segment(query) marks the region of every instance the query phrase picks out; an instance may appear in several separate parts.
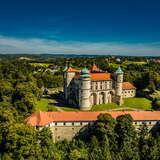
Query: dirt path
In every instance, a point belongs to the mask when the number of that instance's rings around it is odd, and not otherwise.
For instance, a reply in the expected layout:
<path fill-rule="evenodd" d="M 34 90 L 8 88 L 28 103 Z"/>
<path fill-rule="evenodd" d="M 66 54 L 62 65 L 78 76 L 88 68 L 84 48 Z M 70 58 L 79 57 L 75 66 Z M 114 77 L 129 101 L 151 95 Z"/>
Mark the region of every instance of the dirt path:
<path fill-rule="evenodd" d="M 118 111 L 121 110 L 119 111 L 124 110 L 139 111 L 143 111 L 143 109 L 131 108 L 124 107 L 122 108 L 118 108 L 105 110 L 108 111 Z"/>
<path fill-rule="evenodd" d="M 61 112 L 65 111 L 59 107 L 55 107 L 57 106 L 54 107 L 58 110 L 57 111 Z"/>

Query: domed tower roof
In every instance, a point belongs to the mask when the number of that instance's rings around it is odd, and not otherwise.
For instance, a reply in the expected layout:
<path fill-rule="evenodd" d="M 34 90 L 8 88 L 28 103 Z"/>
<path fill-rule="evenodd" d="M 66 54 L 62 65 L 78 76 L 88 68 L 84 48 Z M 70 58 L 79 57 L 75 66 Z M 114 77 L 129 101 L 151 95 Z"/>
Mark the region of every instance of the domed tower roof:
<path fill-rule="evenodd" d="M 82 69 L 81 72 L 81 77 L 90 77 L 89 72 L 89 71 L 86 67 Z"/>
<path fill-rule="evenodd" d="M 118 74 L 123 74 L 123 72 L 121 68 L 122 67 L 118 67 L 118 68 L 115 73 Z"/>
<path fill-rule="evenodd" d="M 66 72 L 68 68 L 67 66 L 67 64 L 63 70 L 63 72 Z"/>

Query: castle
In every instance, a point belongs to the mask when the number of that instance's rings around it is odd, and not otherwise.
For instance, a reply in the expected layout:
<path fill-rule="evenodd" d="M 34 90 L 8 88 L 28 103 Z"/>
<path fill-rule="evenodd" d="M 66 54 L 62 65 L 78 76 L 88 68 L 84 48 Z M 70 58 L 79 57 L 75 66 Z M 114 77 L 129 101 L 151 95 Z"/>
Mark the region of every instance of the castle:
<path fill-rule="evenodd" d="M 93 105 L 112 103 L 112 102 L 116 103 L 120 105 L 123 104 L 123 98 L 134 97 L 136 93 L 136 88 L 129 82 L 123 82 L 123 74 L 124 74 L 120 67 L 116 70 L 116 72 L 112 74 L 107 72 L 104 72 L 101 70 L 94 64 L 90 70 L 89 70 L 85 67 L 84 69 L 80 70 L 75 69 L 71 67 L 66 67 L 64 70 L 64 94 L 66 102 L 72 105 L 77 106 L 82 110 L 90 110 Z"/>

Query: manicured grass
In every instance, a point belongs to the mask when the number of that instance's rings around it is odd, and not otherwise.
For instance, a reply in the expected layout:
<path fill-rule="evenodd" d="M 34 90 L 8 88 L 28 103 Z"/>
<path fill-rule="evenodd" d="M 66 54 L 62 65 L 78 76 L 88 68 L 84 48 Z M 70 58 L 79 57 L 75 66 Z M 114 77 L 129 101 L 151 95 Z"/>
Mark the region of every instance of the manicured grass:
<path fill-rule="evenodd" d="M 54 99 L 46 98 L 41 98 L 41 100 L 37 102 L 36 107 L 36 111 L 79 111 L 79 109 L 78 108 L 74 108 L 66 106 L 58 106 L 54 105 Z"/>
<path fill-rule="evenodd" d="M 48 103 L 53 103 L 53 100 L 45 98 L 41 98 L 41 100 L 37 102 L 36 106 L 36 110 L 39 111 L 48 111 L 49 108 L 51 110 L 52 108 L 52 111 L 57 111 L 56 107 L 53 105 L 52 105 Z"/>
<path fill-rule="evenodd" d="M 124 104 L 120 106 L 114 103 L 104 104 L 98 105 L 94 105 L 91 110 L 92 111 L 102 111 L 114 109 L 119 110 L 117 109 L 123 110 L 121 109 L 128 110 L 132 110 L 136 109 L 145 110 L 151 110 L 152 106 L 151 101 L 145 98 L 125 98 L 124 100 Z M 80 109 L 71 107 L 65 106 L 57 106 L 53 104 L 54 100 L 52 99 L 46 98 L 42 98 L 41 100 L 37 102 L 36 106 L 36 110 L 39 111 L 71 111 L 80 111 L 78 110 Z"/>
<path fill-rule="evenodd" d="M 130 109 L 135 109 L 150 110 L 152 108 L 152 104 L 150 103 L 153 103 L 149 100 L 145 98 L 125 98 L 124 100 L 124 104 L 120 106 L 114 103 L 107 104 L 97 105 L 96 105 L 92 107 L 92 111 L 100 111 L 112 109 L 116 109 L 127 108 L 128 111 L 130 107 Z"/>
<path fill-rule="evenodd" d="M 149 99 L 145 98 L 128 98 L 124 99 L 124 104 L 121 106 L 132 108 L 136 108 L 141 109 L 148 110 L 152 108 L 152 103 Z"/>
<path fill-rule="evenodd" d="M 79 109 L 77 108 L 65 107 L 60 107 L 58 108 L 64 111 L 79 111 Z"/>

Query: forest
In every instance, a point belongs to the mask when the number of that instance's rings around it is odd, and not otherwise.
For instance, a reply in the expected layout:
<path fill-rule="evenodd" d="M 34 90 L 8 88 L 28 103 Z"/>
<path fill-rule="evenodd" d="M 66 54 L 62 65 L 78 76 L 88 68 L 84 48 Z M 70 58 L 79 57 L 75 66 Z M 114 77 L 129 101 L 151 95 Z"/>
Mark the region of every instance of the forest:
<path fill-rule="evenodd" d="M 21 159 L 42 159 L 69 160 L 110 160 L 114 159 L 123 160 L 160 160 L 160 141 L 159 130 L 155 130 L 149 131 L 145 123 L 137 133 L 132 124 L 133 119 L 128 115 L 117 117 L 117 119 L 113 119 L 110 115 L 100 115 L 97 122 L 90 128 L 86 128 L 70 142 L 66 141 L 53 143 L 51 133 L 48 127 L 41 130 L 38 130 L 24 123 L 25 118 L 35 111 L 35 105 L 42 97 L 44 93 L 43 88 L 55 88 L 63 86 L 63 78 L 62 74 L 64 66 L 67 65 L 73 66 L 77 68 L 82 68 L 85 66 L 89 68 L 95 63 L 104 71 L 113 72 L 117 69 L 117 66 L 121 66 L 125 74 L 124 76 L 126 81 L 132 82 L 137 88 L 137 97 L 145 97 L 153 101 L 153 110 L 160 110 L 160 65 L 157 63 L 142 57 L 121 57 L 121 61 L 116 61 L 116 59 L 111 57 L 59 57 L 52 57 L 54 58 L 31 56 L 27 59 L 21 59 L 17 56 L 13 58 L 2 56 L 0 62 L 0 156 L 2 160 Z M 54 72 L 49 71 L 54 69 Z"/>

